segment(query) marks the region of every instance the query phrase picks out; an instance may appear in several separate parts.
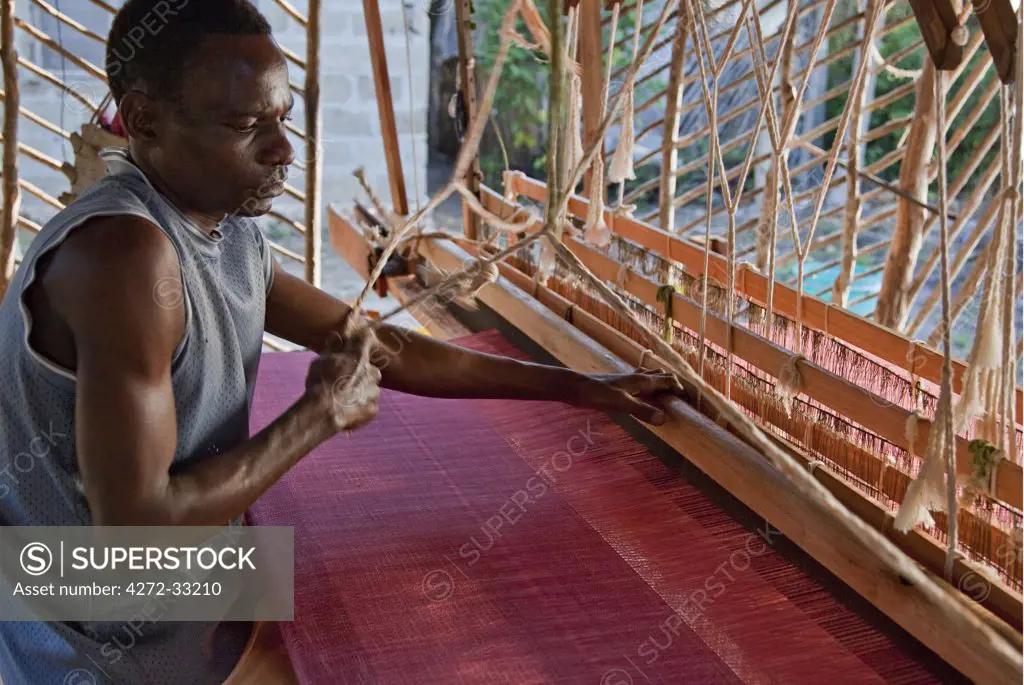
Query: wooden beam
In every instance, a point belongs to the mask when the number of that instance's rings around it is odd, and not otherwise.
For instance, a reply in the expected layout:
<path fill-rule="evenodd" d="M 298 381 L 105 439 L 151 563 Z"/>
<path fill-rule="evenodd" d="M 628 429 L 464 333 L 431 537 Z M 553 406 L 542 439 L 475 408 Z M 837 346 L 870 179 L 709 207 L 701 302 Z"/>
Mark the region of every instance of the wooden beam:
<path fill-rule="evenodd" d="M 985 38 L 986 45 L 992 57 L 998 77 L 1005 84 L 1015 83 L 1014 67 L 1016 60 L 1016 54 L 1018 35 L 1021 30 L 1021 16 L 1013 8 L 1011 0 L 974 0 L 974 9 Z"/>
<path fill-rule="evenodd" d="M 307 33 L 304 109 L 306 124 L 305 142 L 306 148 L 306 167 L 304 171 L 306 180 L 305 203 L 305 275 L 308 282 L 317 287 L 322 285 L 322 210 L 321 206 L 322 190 L 323 149 L 320 80 L 321 14 L 323 0 L 309 0 L 306 23 Z"/>
<path fill-rule="evenodd" d="M 14 37 L 15 15 L 15 0 L 0 0 L 0 60 L 2 67 L 5 98 L 3 125 L 3 169 L 2 192 L 0 196 L 0 261 L 0 301 L 2 301 L 7 288 L 14 274 L 16 227 L 20 204 L 20 190 L 18 180 L 18 138 L 17 133 L 20 102 L 20 94 L 17 71 L 17 56 Z"/>
<path fill-rule="evenodd" d="M 380 14 L 377 0 L 363 0 L 366 26 L 380 122 L 390 186 L 392 205 L 395 212 L 402 216 L 408 216 L 408 204 L 399 146 Z M 314 71 L 311 64 L 308 71 Z"/>
<path fill-rule="evenodd" d="M 962 8 L 962 0 L 908 0 L 913 11 L 934 66 L 941 71 L 955 69 L 963 60 L 963 47 L 952 41 L 952 32 L 959 24 L 959 18 Z"/>
<path fill-rule="evenodd" d="M 907 339 L 896 332 L 818 298 L 804 294 L 801 299 L 804 325 L 832 336 L 857 349 L 862 350 L 902 369 L 910 367 L 922 378 L 937 384 L 941 381 L 943 355 L 921 343 Z M 700 277 L 704 272 L 704 249 L 698 245 L 646 223 L 625 217 L 611 217 L 613 233 L 635 242 L 654 253 L 683 265 L 692 276 Z M 742 269 L 737 281 L 737 291 L 763 306 L 767 301 L 768 279 L 754 270 Z M 513 192 L 543 203 L 546 193 L 545 184 L 518 172 L 506 176 L 506 187 Z M 796 290 L 776 281 L 773 291 L 773 310 L 795 319 L 798 301 Z M 724 284 L 727 266 L 725 257 L 712 253 L 709 258 L 709 278 Z M 961 393 L 966 363 L 953 359 L 953 392 Z M 584 199 L 574 195 L 570 200 L 569 212 L 578 217 L 586 217 L 588 202 Z M 1019 386 L 1016 391 L 1016 423 L 1024 424 L 1024 394 Z"/>
<path fill-rule="evenodd" d="M 883 536 L 853 516 L 840 518 L 833 513 L 835 498 L 826 491 L 814 497 L 794 488 L 791 481 L 754 449 L 681 400 L 668 400 L 669 419 L 663 426 L 648 428 L 838 577 L 965 675 L 980 683 L 1012 683 L 1020 680 L 1022 667 L 1020 650 L 978 616 L 980 609 L 965 598 L 940 587 L 941 582 L 918 566 Z M 585 372 L 630 372 L 634 368 L 502 278 L 486 287 L 477 295 L 480 300 L 570 368 Z M 457 246 L 436 241 L 423 241 L 420 252 L 446 273 L 458 268 L 471 256 Z"/>
<path fill-rule="evenodd" d="M 475 75 L 475 60 L 473 44 L 473 33 L 471 27 L 471 0 L 454 0 L 456 16 L 456 32 L 458 48 L 458 76 L 466 126 L 475 119 L 477 108 L 477 91 Z M 477 240 L 480 236 L 481 223 L 479 218 L 463 199 L 463 231 L 470 240 Z M 479 196 L 481 173 L 479 161 L 479 151 L 473 157 L 463 180 L 467 188 L 474 194 Z"/>
<path fill-rule="evenodd" d="M 671 64 L 665 102 L 664 127 L 662 145 L 662 166 L 660 174 L 659 213 L 659 226 L 668 233 L 673 233 L 675 226 L 675 209 L 673 200 L 676 192 L 677 178 L 675 174 L 677 164 L 680 116 L 683 95 L 684 57 L 688 31 L 690 14 L 688 10 L 683 10 L 677 19 L 676 32 L 672 47 Z"/>

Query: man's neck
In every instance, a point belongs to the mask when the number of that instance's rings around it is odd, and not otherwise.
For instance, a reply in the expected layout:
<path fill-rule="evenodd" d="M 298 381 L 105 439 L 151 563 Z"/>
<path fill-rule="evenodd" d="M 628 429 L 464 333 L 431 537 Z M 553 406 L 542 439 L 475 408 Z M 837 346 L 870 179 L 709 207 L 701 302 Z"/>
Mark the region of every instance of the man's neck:
<path fill-rule="evenodd" d="M 150 164 L 144 155 L 138 155 L 133 151 L 129 149 L 128 155 L 131 162 L 136 165 L 149 180 L 156 190 L 203 231 L 208 234 L 212 234 L 219 229 L 220 222 L 224 219 L 224 215 L 215 216 L 196 211 L 190 208 L 162 177 L 151 163 Z"/>

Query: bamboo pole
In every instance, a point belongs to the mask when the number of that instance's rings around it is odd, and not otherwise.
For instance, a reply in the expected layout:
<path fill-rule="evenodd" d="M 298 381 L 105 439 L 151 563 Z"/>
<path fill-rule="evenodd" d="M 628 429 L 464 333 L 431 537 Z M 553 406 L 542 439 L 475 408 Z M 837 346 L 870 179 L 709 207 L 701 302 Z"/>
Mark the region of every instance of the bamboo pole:
<path fill-rule="evenodd" d="M 300 263 L 304 263 L 305 259 L 302 255 L 286 248 L 273 241 L 268 241 L 268 243 L 273 250 L 278 253 Z"/>
<path fill-rule="evenodd" d="M 301 223 L 282 214 L 274 210 L 268 210 L 267 215 L 287 225 L 301 235 L 305 235 L 307 231 L 306 227 Z"/>
<path fill-rule="evenodd" d="M 15 0 L 0 0 L 0 61 L 2 65 L 5 100 L 3 127 L 3 163 L 2 206 L 0 210 L 0 302 L 4 296 L 14 274 L 15 241 L 16 237 L 15 231 L 20 205 L 20 191 L 18 181 L 18 115 L 20 103 L 20 95 L 17 71 L 17 56 L 14 37 L 15 15 Z"/>
<path fill-rule="evenodd" d="M 19 114 L 34 123 L 65 139 L 70 140 L 71 133 L 57 126 L 41 116 L 22 106 L 18 106 L 18 110 Z M 0 101 L 5 101 L 5 92 L 0 88 Z"/>
<path fill-rule="evenodd" d="M 321 18 L 322 0 L 309 0 L 309 17 L 305 22 L 307 33 L 305 82 L 306 168 L 304 172 L 306 181 L 305 204 L 305 276 L 307 281 L 318 288 L 322 282 L 322 213 L 321 208 L 322 188 L 323 150 L 320 78 Z"/>
<path fill-rule="evenodd" d="M 66 93 L 73 97 L 90 111 L 94 113 L 98 111 L 98 106 L 76 90 L 72 88 L 55 75 L 21 56 L 19 55 L 17 65 L 23 67 L 52 84 L 60 88 Z"/>
<path fill-rule="evenodd" d="M 378 0 L 363 0 L 364 12 L 380 123 L 390 187 L 391 200 L 394 211 L 401 216 L 407 216 L 409 211 L 393 104 L 387 60 L 383 36 Z"/>
<path fill-rule="evenodd" d="M 114 16 L 118 10 L 103 0 L 88 0 L 93 4 L 105 10 Z"/>
<path fill-rule="evenodd" d="M 18 179 L 19 186 L 26 191 L 59 211 L 64 209 L 65 205 L 56 198 L 34 184 L 24 179 Z"/>
<path fill-rule="evenodd" d="M 684 67 L 683 56 L 686 49 L 687 36 L 690 23 L 687 19 L 688 14 L 684 12 L 677 19 L 675 37 L 672 48 L 671 65 L 666 101 L 663 138 L 661 147 L 662 165 L 660 176 L 659 209 L 659 224 L 666 232 L 673 233 L 675 226 L 675 213 L 673 201 L 675 195 L 677 178 L 675 174 L 678 157 L 678 146 L 680 118 L 679 110 L 682 104 Z M 645 134 L 641 133 L 635 140 L 641 139 Z"/>
<path fill-rule="evenodd" d="M 92 31 L 87 27 L 76 20 L 65 14 L 43 0 L 32 0 L 33 3 L 44 11 L 57 19 L 57 20 L 74 29 L 85 36 L 106 46 L 106 39 Z"/>
<path fill-rule="evenodd" d="M 308 19 L 304 16 L 292 5 L 286 0 L 274 0 L 283 10 L 297 22 L 304 27 L 308 28 L 309 23 L 312 21 L 312 18 Z M 310 12 L 312 15 L 312 8 Z"/>
<path fill-rule="evenodd" d="M 16 16 L 14 20 L 16 26 L 51 49 L 104 83 L 108 82 L 105 71 L 88 61 L 76 55 L 38 28 Z"/>
<path fill-rule="evenodd" d="M 882 325 L 901 331 L 905 325 L 909 302 L 908 293 L 915 265 L 922 246 L 926 216 L 920 208 L 900 197 L 898 201 L 898 216 L 875 311 L 875 318 Z M 900 188 L 920 201 L 927 200 L 929 173 L 928 166 L 936 143 L 934 82 L 937 70 L 931 60 L 925 60 L 918 86 L 915 113 L 900 173 Z"/>

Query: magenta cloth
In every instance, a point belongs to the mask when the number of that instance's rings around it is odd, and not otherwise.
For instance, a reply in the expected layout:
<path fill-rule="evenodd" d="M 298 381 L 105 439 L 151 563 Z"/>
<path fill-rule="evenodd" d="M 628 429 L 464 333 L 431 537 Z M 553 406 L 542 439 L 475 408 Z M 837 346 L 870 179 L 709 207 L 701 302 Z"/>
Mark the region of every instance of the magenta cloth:
<path fill-rule="evenodd" d="M 779 551 L 781 535 L 765 524 L 745 527 L 604 415 L 549 402 L 439 400 L 383 391 L 378 418 L 350 437 L 338 436 L 308 455 L 250 509 L 251 524 L 295 526 L 295 621 L 280 624 L 290 656 L 301 683 L 583 683 L 594 685 L 657 683 L 916 683 L 948 681 L 948 672 L 918 645 L 879 630 Z M 262 360 L 251 424 L 256 432 L 284 411 L 302 393 L 310 353 L 267 353 Z M 488 332 L 455 341 L 467 347 L 524 358 L 500 333 Z"/>

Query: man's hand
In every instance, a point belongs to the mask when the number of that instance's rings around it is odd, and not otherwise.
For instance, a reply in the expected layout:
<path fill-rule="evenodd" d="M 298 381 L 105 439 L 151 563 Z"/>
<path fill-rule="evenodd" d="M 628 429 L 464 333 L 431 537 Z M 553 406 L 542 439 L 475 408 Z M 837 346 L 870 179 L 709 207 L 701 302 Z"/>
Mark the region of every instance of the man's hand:
<path fill-rule="evenodd" d="M 325 414 L 326 420 L 335 432 L 353 430 L 367 424 L 376 416 L 382 375 L 380 371 L 370 360 L 380 344 L 371 332 L 363 332 L 344 342 L 337 334 L 321 355 L 311 363 L 306 380 L 306 393 L 315 399 L 314 405 Z"/>
<path fill-rule="evenodd" d="M 663 401 L 670 396 L 686 400 L 691 399 L 690 393 L 680 384 L 673 374 L 656 371 L 643 371 L 643 372 L 619 374 L 593 374 L 588 377 L 591 383 L 584 389 L 576 405 L 582 407 L 603 411 L 614 411 L 627 413 L 642 421 L 654 425 L 663 425 L 666 416 Z"/>

